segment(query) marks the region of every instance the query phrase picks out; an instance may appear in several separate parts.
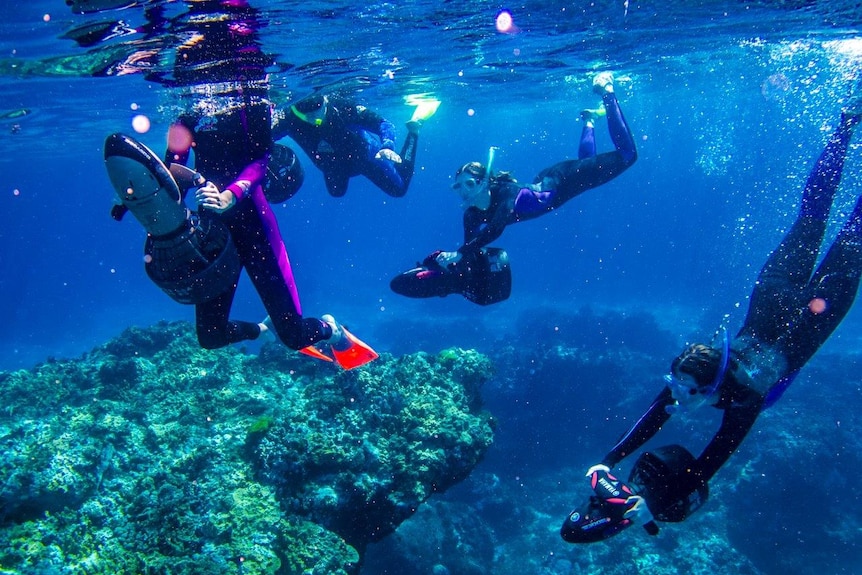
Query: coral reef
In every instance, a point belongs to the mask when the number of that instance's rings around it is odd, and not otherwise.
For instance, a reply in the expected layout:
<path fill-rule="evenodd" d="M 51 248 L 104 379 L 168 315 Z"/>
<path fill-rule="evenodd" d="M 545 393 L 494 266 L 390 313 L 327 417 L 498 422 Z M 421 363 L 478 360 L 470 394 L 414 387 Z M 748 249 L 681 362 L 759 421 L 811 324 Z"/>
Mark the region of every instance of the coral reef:
<path fill-rule="evenodd" d="M 474 352 L 455 350 L 434 357 L 423 353 L 396 359 L 386 355 L 366 368 L 345 372 L 269 343 L 257 357 L 232 348 L 214 351 L 200 350 L 188 323 L 163 323 L 148 329 L 133 328 L 78 360 L 49 361 L 32 369 L 0 374 L 0 447 L 4 457 L 0 481 L 0 570 L 16 573 L 213 573 L 356 574 L 365 545 L 390 533 L 432 495 L 464 479 L 493 440 L 492 419 L 480 406 L 479 389 L 490 374 L 490 361 Z"/>

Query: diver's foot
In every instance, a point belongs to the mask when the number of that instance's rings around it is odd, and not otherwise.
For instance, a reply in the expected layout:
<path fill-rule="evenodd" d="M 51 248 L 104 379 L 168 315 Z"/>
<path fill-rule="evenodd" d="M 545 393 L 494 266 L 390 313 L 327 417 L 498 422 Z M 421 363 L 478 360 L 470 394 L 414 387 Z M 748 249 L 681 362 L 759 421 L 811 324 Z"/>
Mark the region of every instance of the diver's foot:
<path fill-rule="evenodd" d="M 332 334 L 327 341 L 328 344 L 335 349 L 337 349 L 345 347 L 345 343 L 349 344 L 346 340 L 343 327 L 331 314 L 326 314 L 321 316 L 321 320 L 330 326 Z"/>
<path fill-rule="evenodd" d="M 585 109 L 580 112 L 580 116 L 583 121 L 590 127 L 594 127 L 595 122 L 598 118 L 606 116 L 606 111 L 603 106 L 595 109 Z"/>
<path fill-rule="evenodd" d="M 263 321 L 258 324 L 260 331 L 259 337 L 262 341 L 266 342 L 270 342 L 275 341 L 276 337 L 273 327 L 272 321 L 270 316 L 268 315 Z"/>
<path fill-rule="evenodd" d="M 597 73 L 593 80 L 593 91 L 599 95 L 603 95 L 606 93 L 614 93 L 614 87 L 613 85 L 614 79 L 612 72 L 608 71 Z"/>
<path fill-rule="evenodd" d="M 345 369 L 351 369 L 362 366 L 379 357 L 377 353 L 368 345 L 353 335 L 330 315 L 322 315 L 321 320 L 327 323 L 332 329 L 332 335 L 327 342 L 330 346 L 335 362 Z"/>
<path fill-rule="evenodd" d="M 406 123 L 407 129 L 409 133 L 418 135 L 419 131 L 422 126 L 422 121 L 418 120 L 411 120 Z"/>

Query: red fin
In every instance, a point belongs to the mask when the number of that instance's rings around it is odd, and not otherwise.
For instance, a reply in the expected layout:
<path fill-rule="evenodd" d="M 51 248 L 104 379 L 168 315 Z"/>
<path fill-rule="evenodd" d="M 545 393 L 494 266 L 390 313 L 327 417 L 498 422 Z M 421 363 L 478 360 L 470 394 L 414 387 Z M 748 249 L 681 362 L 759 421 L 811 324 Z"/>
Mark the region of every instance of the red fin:
<path fill-rule="evenodd" d="M 331 348 L 336 362 L 343 368 L 347 370 L 361 366 L 379 357 L 377 353 L 369 346 L 354 336 L 342 327 L 343 332 L 345 337 L 351 344 L 349 348 L 341 351 Z"/>
<path fill-rule="evenodd" d="M 299 352 L 317 359 L 323 360 L 328 362 L 332 362 L 334 360 L 322 352 L 317 348 L 312 345 L 306 347 L 299 350 Z"/>

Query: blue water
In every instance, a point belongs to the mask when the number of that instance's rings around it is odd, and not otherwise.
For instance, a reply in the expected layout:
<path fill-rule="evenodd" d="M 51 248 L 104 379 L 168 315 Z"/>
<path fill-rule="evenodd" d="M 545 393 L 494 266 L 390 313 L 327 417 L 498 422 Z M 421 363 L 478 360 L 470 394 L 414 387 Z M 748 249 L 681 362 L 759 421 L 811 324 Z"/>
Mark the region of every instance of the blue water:
<path fill-rule="evenodd" d="M 264 47 L 281 63 L 271 82 L 285 98 L 302 96 L 321 86 L 342 88 L 397 123 L 400 139 L 412 110 L 402 102 L 409 93 L 433 92 L 444 104 L 422 129 L 416 174 L 406 197 L 394 200 L 358 177 L 341 200 L 327 196 L 319 173 L 307 161 L 304 189 L 277 212 L 307 315 L 334 314 L 381 350 L 402 353 L 459 345 L 483 348 L 539 308 L 552 322 L 554 310 L 603 309 L 649 314 L 681 342 L 711 333 L 727 314 L 739 325 L 755 273 L 794 217 L 801 185 L 850 93 L 862 76 L 862 15 L 853 1 L 760 2 L 692 1 L 521 2 L 509 6 L 518 30 L 507 35 L 494 29 L 498 2 L 378 2 L 355 7 L 335 2 L 255 2 L 265 16 Z M 94 78 L 70 68 L 135 38 L 134 34 L 86 49 L 61 36 L 69 30 L 97 21 L 122 20 L 133 27 L 144 22 L 143 7 L 76 15 L 60 0 L 34 0 L 6 7 L 0 27 L 0 112 L 29 109 L 25 118 L 0 120 L 0 316 L 0 370 L 27 368 L 49 357 L 75 357 L 132 325 L 148 325 L 162 319 L 193 319 L 193 309 L 175 304 L 146 278 L 142 262 L 143 230 L 132 220 L 116 223 L 108 216 L 113 194 L 100 155 L 106 134 L 131 131 L 131 117 L 145 113 L 152 125 L 139 139 L 160 150 L 170 121 L 168 92 L 139 74 Z M 388 290 L 389 279 L 436 249 L 455 249 L 461 242 L 459 202 L 449 187 L 455 170 L 466 161 L 485 159 L 489 145 L 501 148 L 495 164 L 527 182 L 543 167 L 576 154 L 580 110 L 598 104 L 591 90 L 592 74 L 606 68 L 617 74 L 617 95 L 638 143 L 639 161 L 619 178 L 578 198 L 554 214 L 509 228 L 495 244 L 508 250 L 515 279 L 511 299 L 484 309 L 456 297 L 407 301 Z M 859 194 L 862 159 L 857 143 L 849 155 L 832 231 Z M 823 350 L 837 355 L 857 349 L 862 335 L 862 311 L 855 308 Z M 266 314 L 247 281 L 238 292 L 234 317 L 258 321 Z M 419 318 L 444 326 L 439 333 L 428 327 L 414 338 L 396 327 Z M 612 149 L 603 122 L 596 129 L 600 151 Z M 163 2 L 168 17 L 183 14 L 184 2 Z M 472 326 L 461 334 L 448 325 Z"/>

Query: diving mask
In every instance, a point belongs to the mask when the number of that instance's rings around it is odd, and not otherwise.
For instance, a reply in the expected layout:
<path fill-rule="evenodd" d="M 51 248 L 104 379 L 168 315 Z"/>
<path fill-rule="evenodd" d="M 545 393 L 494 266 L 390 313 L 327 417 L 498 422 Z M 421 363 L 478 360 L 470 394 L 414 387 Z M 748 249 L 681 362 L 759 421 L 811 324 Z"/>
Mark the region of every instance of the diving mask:
<path fill-rule="evenodd" d="M 664 376 L 664 381 L 670 389 L 675 402 L 673 405 L 667 406 L 666 411 L 671 414 L 680 411 L 690 412 L 704 405 L 716 405 L 720 398 L 718 391 L 727 371 L 729 356 L 729 339 L 726 329 L 722 325 L 716 333 L 713 339 L 715 345 L 715 339 L 720 337 L 721 345 L 721 354 L 717 371 L 713 379 L 709 385 L 702 385 L 698 383 L 694 376 L 688 373 L 676 370 Z"/>
<path fill-rule="evenodd" d="M 299 108 L 305 107 L 301 101 L 298 105 L 292 105 L 291 110 L 300 120 L 317 127 L 321 126 L 324 122 L 326 117 L 328 106 L 328 100 L 327 96 L 322 96 L 316 103 L 317 107 L 303 111 Z M 313 106 L 307 106 L 310 108 Z"/>

